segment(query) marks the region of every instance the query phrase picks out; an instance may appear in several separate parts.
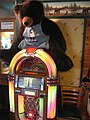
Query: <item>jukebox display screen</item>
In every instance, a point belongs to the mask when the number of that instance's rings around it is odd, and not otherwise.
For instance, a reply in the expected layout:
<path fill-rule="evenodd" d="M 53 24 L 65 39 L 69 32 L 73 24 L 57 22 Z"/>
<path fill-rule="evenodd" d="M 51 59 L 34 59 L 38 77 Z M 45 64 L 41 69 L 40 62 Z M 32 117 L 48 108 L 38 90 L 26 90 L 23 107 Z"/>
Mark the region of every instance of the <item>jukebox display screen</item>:
<path fill-rule="evenodd" d="M 38 78 L 28 77 L 24 76 L 26 77 L 23 76 L 19 76 L 18 79 L 17 83 L 17 87 L 24 88 L 30 88 L 34 89 L 43 90 L 44 88 L 44 78 Z"/>

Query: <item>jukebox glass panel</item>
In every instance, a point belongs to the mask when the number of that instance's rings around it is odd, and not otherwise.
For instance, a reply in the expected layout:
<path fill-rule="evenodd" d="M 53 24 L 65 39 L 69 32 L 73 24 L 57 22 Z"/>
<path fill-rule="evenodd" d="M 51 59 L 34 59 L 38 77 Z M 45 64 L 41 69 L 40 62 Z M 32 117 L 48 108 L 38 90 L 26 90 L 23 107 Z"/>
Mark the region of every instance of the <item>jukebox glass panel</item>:
<path fill-rule="evenodd" d="M 30 77 L 26 76 L 17 76 L 17 78 L 15 82 L 15 87 L 24 88 L 29 88 L 41 90 L 44 90 L 44 78 L 39 78 L 35 77 L 37 78 L 32 77 L 28 76 Z M 26 91 L 24 92 L 28 93 L 30 92 Z"/>

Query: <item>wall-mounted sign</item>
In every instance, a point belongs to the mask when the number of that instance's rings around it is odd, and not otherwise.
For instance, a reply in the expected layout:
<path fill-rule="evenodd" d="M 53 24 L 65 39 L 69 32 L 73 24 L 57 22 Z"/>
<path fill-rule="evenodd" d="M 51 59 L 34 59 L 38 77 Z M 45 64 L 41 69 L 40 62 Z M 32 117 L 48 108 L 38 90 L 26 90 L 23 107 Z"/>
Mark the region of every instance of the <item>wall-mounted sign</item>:
<path fill-rule="evenodd" d="M 1 29 L 14 29 L 14 22 L 1 22 Z"/>

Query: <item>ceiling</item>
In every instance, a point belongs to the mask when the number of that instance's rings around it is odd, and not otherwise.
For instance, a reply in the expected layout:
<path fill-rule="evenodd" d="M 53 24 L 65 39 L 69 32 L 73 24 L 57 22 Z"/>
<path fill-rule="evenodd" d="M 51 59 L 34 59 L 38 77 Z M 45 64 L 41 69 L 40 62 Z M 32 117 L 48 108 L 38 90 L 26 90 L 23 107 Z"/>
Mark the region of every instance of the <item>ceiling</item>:
<path fill-rule="evenodd" d="M 2 0 L 2 2 L 0 4 L 0 8 L 3 9 L 12 9 L 14 5 L 15 1 L 14 3 L 14 0 L 9 0 L 11 1 L 7 0 Z"/>
<path fill-rule="evenodd" d="M 2 2 L 0 4 L 0 18 L 4 18 L 2 17 L 6 18 L 4 17 L 10 17 L 14 16 L 13 10 L 15 3 L 20 3 L 24 1 L 22 0 L 2 0 Z"/>

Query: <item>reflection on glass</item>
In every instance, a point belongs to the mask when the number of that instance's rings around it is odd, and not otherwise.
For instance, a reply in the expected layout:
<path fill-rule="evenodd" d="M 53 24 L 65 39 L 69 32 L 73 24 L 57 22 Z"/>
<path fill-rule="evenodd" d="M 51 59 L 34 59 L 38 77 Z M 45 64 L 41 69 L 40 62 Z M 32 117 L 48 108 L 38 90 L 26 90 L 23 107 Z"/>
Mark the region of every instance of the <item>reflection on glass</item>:
<path fill-rule="evenodd" d="M 0 44 L 1 48 L 0 49 L 10 49 L 11 46 L 14 41 L 14 32 L 1 32 L 0 35 L 0 40 L 1 46 Z M 2 67 L 1 68 L 1 73 L 3 74 L 7 74 L 9 71 L 9 67 L 3 60 L 1 63 Z"/>
<path fill-rule="evenodd" d="M 1 45 L 2 49 L 9 49 L 11 46 L 13 42 L 14 36 L 14 32 L 1 32 Z"/>

